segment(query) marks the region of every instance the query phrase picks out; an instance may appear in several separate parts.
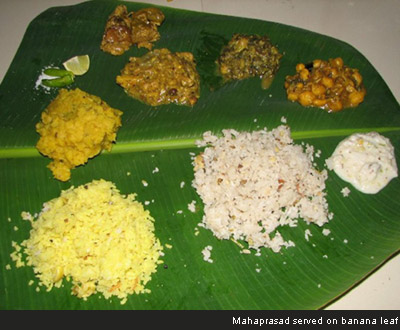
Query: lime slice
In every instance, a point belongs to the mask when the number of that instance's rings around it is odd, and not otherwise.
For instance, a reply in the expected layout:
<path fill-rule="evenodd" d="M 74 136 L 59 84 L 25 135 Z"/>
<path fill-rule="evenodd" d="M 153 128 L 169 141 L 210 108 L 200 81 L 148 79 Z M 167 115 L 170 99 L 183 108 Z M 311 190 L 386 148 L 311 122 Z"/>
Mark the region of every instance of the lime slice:
<path fill-rule="evenodd" d="M 64 62 L 63 65 L 66 70 L 70 71 L 75 75 L 82 75 L 86 73 L 89 69 L 90 64 L 90 60 L 89 55 L 80 55 L 71 58 Z"/>

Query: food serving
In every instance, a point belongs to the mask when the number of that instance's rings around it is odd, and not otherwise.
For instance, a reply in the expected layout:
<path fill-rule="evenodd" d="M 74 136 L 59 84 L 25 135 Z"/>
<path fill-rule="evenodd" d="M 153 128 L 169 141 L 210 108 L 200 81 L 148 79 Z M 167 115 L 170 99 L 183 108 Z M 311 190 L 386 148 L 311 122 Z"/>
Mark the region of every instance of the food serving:
<path fill-rule="evenodd" d="M 221 54 L 217 61 L 218 65 L 219 71 L 225 81 L 245 79 L 251 77 L 260 77 L 262 80 L 262 86 L 264 89 L 268 88 L 275 74 L 279 68 L 280 60 L 282 56 L 276 47 L 271 44 L 270 40 L 267 36 L 234 34 L 232 38 L 227 45 L 223 47 Z"/>
<path fill-rule="evenodd" d="M 154 42 L 160 39 L 160 35 L 157 27 L 161 25 L 165 18 L 164 14 L 158 8 L 145 8 L 138 11 L 128 13 L 127 7 L 124 5 L 118 5 L 108 18 L 102 40 L 100 48 L 104 51 L 113 55 L 121 55 L 129 49 L 135 43 L 139 48 L 144 47 L 151 50 Z"/>
<path fill-rule="evenodd" d="M 296 64 L 296 74 L 292 76 L 287 76 L 284 85 L 286 89 L 288 100 L 299 103 L 304 106 L 318 107 L 325 109 L 330 112 L 335 112 L 340 111 L 346 108 L 358 106 L 363 101 L 366 94 L 365 88 L 363 84 L 363 79 L 358 69 L 350 68 L 344 65 L 342 58 L 339 57 L 326 61 L 318 59 L 314 60 L 312 64 L 308 65 L 302 63 Z"/>
<path fill-rule="evenodd" d="M 111 150 L 113 142 L 115 142 L 118 129 L 121 125 L 121 119 L 122 111 L 112 108 L 98 97 L 87 93 L 77 88 L 73 90 L 61 89 L 56 97 L 41 114 L 41 121 L 36 125 L 36 129 L 40 136 L 40 138 L 36 146 L 39 152 L 53 160 L 48 166 L 57 180 L 64 181 L 69 180 L 71 175 L 70 170 L 77 166 L 85 164 L 89 159 L 97 155 L 103 150 Z"/>
<path fill-rule="evenodd" d="M 155 8 L 146 8 L 140 10 L 136 12 L 131 12 L 132 32 L 131 36 L 132 38 L 132 43 L 137 45 L 139 48 L 143 47 L 151 50 L 154 42 L 158 41 L 160 38 L 160 34 L 158 28 L 163 22 L 165 18 L 164 14 L 159 9 Z"/>
<path fill-rule="evenodd" d="M 130 96 L 152 106 L 173 103 L 180 105 L 184 105 L 193 106 L 198 100 L 200 96 L 200 80 L 199 75 L 196 70 L 196 65 L 193 54 L 188 52 L 178 52 L 174 53 L 164 48 L 151 51 L 141 57 L 131 57 L 129 61 L 121 71 L 121 74 L 116 78 L 116 82 L 125 89 Z"/>
<path fill-rule="evenodd" d="M 194 187 L 204 203 L 204 216 L 202 221 L 206 228 L 210 229 L 218 239 L 245 240 L 250 248 L 257 249 L 263 247 L 269 248 L 278 253 L 282 247 L 294 246 L 293 242 L 284 240 L 279 231 L 280 226 L 297 226 L 297 218 L 302 218 L 307 222 L 322 226 L 334 216 L 329 213 L 325 190 L 326 170 L 318 171 L 313 165 L 314 148 L 308 144 L 304 151 L 302 146 L 294 144 L 288 126 L 282 125 L 270 131 L 238 132 L 231 129 L 222 131 L 223 137 L 218 137 L 208 132 L 204 133 L 203 140 L 198 142 L 198 146 L 206 146 L 205 151 L 194 159 Z"/>
<path fill-rule="evenodd" d="M 351 183 L 355 188 L 364 193 L 371 194 L 376 194 L 382 189 L 394 178 L 398 176 L 398 171 L 395 157 L 394 148 L 389 139 L 376 132 L 371 132 L 367 133 L 356 133 L 348 137 L 339 143 L 331 157 L 325 161 L 329 169 L 335 171 L 337 175 L 345 181 Z"/>
<path fill-rule="evenodd" d="M 30 237 L 20 244 L 14 243 L 15 250 L 11 256 L 18 266 L 32 266 L 41 286 L 45 286 L 47 291 L 61 287 L 64 278 L 72 283 L 72 294 L 84 299 L 98 292 L 106 298 L 115 296 L 121 299 L 121 304 L 125 303 L 129 295 L 150 292 L 145 286 L 157 269 L 157 265 L 163 261 L 159 260 L 163 248 L 154 234 L 154 221 L 149 212 L 144 209 L 142 204 L 135 200 L 136 194 L 121 195 L 113 183 L 102 180 L 95 180 L 90 183 L 63 191 L 60 196 L 45 203 L 42 210 L 36 219 L 26 214 L 24 215 L 31 223 Z"/>

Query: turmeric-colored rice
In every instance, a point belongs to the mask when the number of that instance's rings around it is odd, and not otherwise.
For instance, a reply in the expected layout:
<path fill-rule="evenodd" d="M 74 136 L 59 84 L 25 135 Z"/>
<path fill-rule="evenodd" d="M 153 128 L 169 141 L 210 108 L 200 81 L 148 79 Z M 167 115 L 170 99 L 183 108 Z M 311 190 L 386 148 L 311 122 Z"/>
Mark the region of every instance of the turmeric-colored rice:
<path fill-rule="evenodd" d="M 29 219 L 32 225 L 29 238 L 20 244 L 13 242 L 14 250 L 12 257 L 18 267 L 23 266 L 22 254 L 26 254 L 26 265 L 32 266 L 40 284 L 45 286 L 49 292 L 54 287 L 61 287 L 64 277 L 72 283 L 72 294 L 84 299 L 97 292 L 102 293 L 105 298 L 116 296 L 121 299 L 121 303 L 125 303 L 129 294 L 150 292 L 144 286 L 156 271 L 157 265 L 162 262 L 159 258 L 162 253 L 162 246 L 154 234 L 154 220 L 139 202 L 135 200 L 135 194 L 122 196 L 113 183 L 102 180 L 95 180 L 90 183 L 63 191 L 60 196 L 46 203 L 37 218 Z"/>

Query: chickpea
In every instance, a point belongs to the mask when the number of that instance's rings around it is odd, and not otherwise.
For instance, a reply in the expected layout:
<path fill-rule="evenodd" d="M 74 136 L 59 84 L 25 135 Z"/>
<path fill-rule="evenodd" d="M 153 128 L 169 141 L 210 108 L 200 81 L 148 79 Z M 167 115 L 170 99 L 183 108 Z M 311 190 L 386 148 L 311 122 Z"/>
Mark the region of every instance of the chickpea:
<path fill-rule="evenodd" d="M 332 100 L 327 103 L 329 109 L 334 112 L 341 111 L 343 109 L 343 105 L 341 101 L 337 100 Z"/>
<path fill-rule="evenodd" d="M 317 59 L 313 61 L 313 68 L 319 68 L 321 65 L 322 61 L 319 59 Z"/>
<path fill-rule="evenodd" d="M 327 100 L 325 99 L 316 99 L 313 101 L 313 105 L 317 107 L 321 107 L 321 108 L 325 106 L 327 102 Z"/>
<path fill-rule="evenodd" d="M 333 87 L 334 83 L 333 79 L 329 77 L 326 77 L 326 76 L 322 78 L 322 83 L 326 88 L 330 88 Z"/>
<path fill-rule="evenodd" d="M 362 102 L 364 98 L 364 94 L 363 92 L 355 91 L 349 94 L 349 101 L 351 106 L 356 106 Z"/>
<path fill-rule="evenodd" d="M 305 68 L 303 69 L 299 72 L 300 76 L 301 79 L 305 81 L 306 80 L 309 78 L 310 72 L 306 69 Z"/>
<path fill-rule="evenodd" d="M 334 68 L 332 68 L 330 74 L 331 77 L 335 79 L 336 78 L 339 76 L 339 72 L 338 69 Z"/>
<path fill-rule="evenodd" d="M 299 99 L 300 104 L 304 106 L 308 106 L 312 105 L 315 98 L 315 95 L 310 91 L 305 91 L 300 94 L 298 99 Z"/>
<path fill-rule="evenodd" d="M 332 65 L 338 67 L 338 68 L 342 68 L 343 66 L 343 62 L 342 58 L 339 57 L 332 60 Z"/>
<path fill-rule="evenodd" d="M 325 94 L 326 90 L 326 88 L 321 84 L 312 84 L 312 93 L 318 96 L 318 95 L 322 95 Z"/>
<path fill-rule="evenodd" d="M 297 101 L 298 99 L 298 94 L 293 92 L 289 92 L 291 93 L 288 93 L 287 98 L 288 96 L 288 100 L 293 101 Z"/>
<path fill-rule="evenodd" d="M 303 70 L 304 68 L 305 70 L 305 65 L 302 63 L 300 63 L 296 65 L 296 71 L 299 72 Z"/>

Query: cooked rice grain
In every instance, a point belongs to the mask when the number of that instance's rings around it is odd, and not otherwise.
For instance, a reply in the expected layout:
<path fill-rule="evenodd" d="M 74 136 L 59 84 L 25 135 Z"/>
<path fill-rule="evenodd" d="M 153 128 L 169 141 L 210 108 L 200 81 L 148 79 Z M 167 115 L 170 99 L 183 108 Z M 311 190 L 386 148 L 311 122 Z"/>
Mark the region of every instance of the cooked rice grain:
<path fill-rule="evenodd" d="M 97 292 L 102 293 L 106 299 L 116 295 L 124 304 L 129 294 L 149 292 L 144 286 L 151 278 L 151 274 L 156 272 L 157 264 L 162 263 L 159 259 L 162 249 L 159 241 L 154 234 L 154 221 L 147 210 L 135 199 L 135 193 L 123 197 L 113 183 L 102 180 L 96 180 L 91 183 L 63 191 L 61 196 L 46 203 L 38 218 L 30 220 L 32 225 L 29 238 L 19 245 L 15 243 L 12 258 L 18 266 L 23 266 L 20 250 L 22 246 L 26 255 L 27 265 L 32 267 L 41 284 L 49 290 L 62 285 L 62 279 L 72 280 L 72 293 L 84 299 Z"/>
<path fill-rule="evenodd" d="M 222 130 L 223 136 L 218 137 L 208 132 L 204 133 L 203 140 L 197 142 L 197 146 L 207 146 L 202 154 L 194 159 L 195 178 L 193 184 L 204 204 L 204 212 L 203 223 L 220 239 L 246 240 L 251 248 L 267 247 L 278 253 L 282 246 L 294 246 L 293 242 L 284 240 L 278 230 L 280 226 L 297 226 L 297 218 L 302 218 L 308 223 L 314 223 L 321 226 L 329 221 L 333 217 L 328 212 L 328 204 L 325 198 L 325 181 L 327 177 L 327 170 L 318 171 L 313 165 L 313 147 L 307 144 L 304 151 L 302 146 L 294 144 L 288 126 L 282 125 L 271 131 L 239 132 L 232 129 Z"/>

